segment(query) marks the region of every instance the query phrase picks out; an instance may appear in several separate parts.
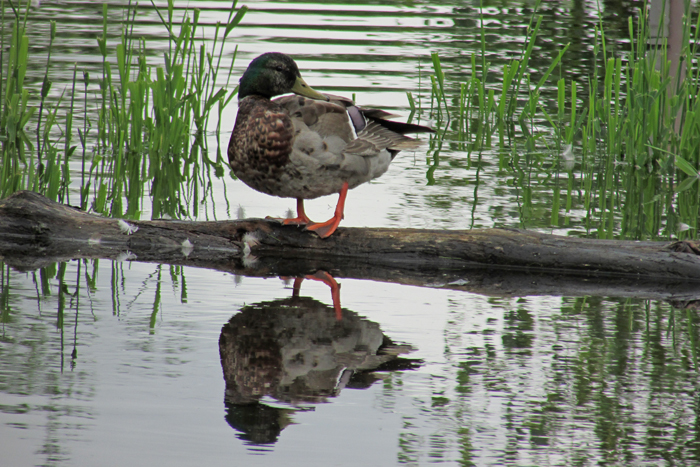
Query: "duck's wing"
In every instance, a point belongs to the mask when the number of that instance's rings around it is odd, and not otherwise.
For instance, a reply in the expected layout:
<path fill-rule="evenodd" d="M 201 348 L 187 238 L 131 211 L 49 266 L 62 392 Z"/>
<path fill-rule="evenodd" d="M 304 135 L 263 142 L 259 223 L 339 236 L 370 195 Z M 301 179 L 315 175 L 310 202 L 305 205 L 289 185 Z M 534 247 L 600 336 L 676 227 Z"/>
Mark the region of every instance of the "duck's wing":
<path fill-rule="evenodd" d="M 344 103 L 336 100 L 326 101 L 315 100 L 296 95 L 275 98 L 274 102 L 282 107 L 288 114 L 297 128 L 297 132 L 309 130 L 317 134 L 323 139 L 331 136 L 338 137 L 346 143 L 355 138 L 355 131 L 348 116 Z"/>
<path fill-rule="evenodd" d="M 386 149 L 393 157 L 401 150 L 418 149 L 420 142 L 404 135 L 409 133 L 434 132 L 434 130 L 424 126 L 387 120 L 395 115 L 380 109 L 362 108 L 355 105 L 353 101 L 345 97 L 326 94 L 328 101 L 315 100 L 295 95 L 278 98 L 273 101 L 282 107 L 289 115 L 294 123 L 298 140 L 295 146 L 306 146 L 308 141 L 319 139 L 331 143 L 339 137 L 345 144 L 330 144 L 330 151 L 336 154 L 370 157 L 375 156 Z"/>
<path fill-rule="evenodd" d="M 401 150 L 417 149 L 422 143 L 404 134 L 430 132 L 434 132 L 433 129 L 425 126 L 388 120 L 387 118 L 394 115 L 379 109 L 371 109 L 357 108 L 367 122 L 365 127 L 357 133 L 357 138 L 351 142 L 345 150 L 345 153 L 367 156 L 375 154 L 384 149 L 388 150 L 392 158 Z"/>
<path fill-rule="evenodd" d="M 421 145 L 420 141 L 405 136 L 390 129 L 376 121 L 371 121 L 358 133 L 357 138 L 350 142 L 343 152 L 346 154 L 367 157 L 375 156 L 384 150 L 388 150 L 393 158 L 400 150 L 416 149 Z"/>

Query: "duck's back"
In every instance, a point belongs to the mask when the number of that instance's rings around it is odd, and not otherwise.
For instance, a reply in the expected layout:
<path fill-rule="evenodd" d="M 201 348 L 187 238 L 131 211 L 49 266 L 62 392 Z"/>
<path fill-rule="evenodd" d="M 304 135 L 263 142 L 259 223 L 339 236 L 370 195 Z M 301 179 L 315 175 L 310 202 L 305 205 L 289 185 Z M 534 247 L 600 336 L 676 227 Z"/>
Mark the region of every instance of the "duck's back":
<path fill-rule="evenodd" d="M 229 162 L 237 177 L 256 190 L 276 196 L 309 199 L 339 192 L 345 181 L 352 188 L 386 173 L 393 156 L 401 149 L 415 148 L 417 142 L 377 123 L 387 112 L 375 110 L 365 111 L 373 117 L 368 119 L 349 99 L 333 96 L 329 102 L 320 101 L 294 95 L 279 98 L 272 101 L 258 96 L 248 96 L 240 102 L 239 111 L 229 147 Z M 395 122 L 387 122 L 392 125 L 405 125 Z"/>

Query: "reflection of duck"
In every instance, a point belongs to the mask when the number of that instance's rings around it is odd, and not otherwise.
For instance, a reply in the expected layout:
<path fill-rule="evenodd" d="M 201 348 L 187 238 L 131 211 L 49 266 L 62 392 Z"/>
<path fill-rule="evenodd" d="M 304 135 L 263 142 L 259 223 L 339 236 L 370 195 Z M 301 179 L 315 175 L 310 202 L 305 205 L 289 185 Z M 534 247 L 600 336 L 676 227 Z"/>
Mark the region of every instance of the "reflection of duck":
<path fill-rule="evenodd" d="M 324 95 L 310 88 L 301 77 L 296 62 L 282 53 L 266 53 L 253 60 L 240 80 L 238 114 L 228 149 L 229 162 L 235 175 L 252 188 L 270 195 L 297 198 L 297 218 L 283 220 L 285 224 L 306 225 L 307 229 L 316 231 L 323 239 L 334 232 L 343 216 L 344 203 L 348 190 L 382 175 L 398 152 L 403 149 L 415 149 L 419 143 L 403 134 L 421 132 L 433 132 L 431 128 L 386 120 L 392 115 L 382 110 L 357 108 L 348 98 Z M 304 212 L 303 200 L 333 194 L 340 194 L 334 217 L 323 223 L 312 223 Z M 298 95 L 282 97 L 271 101 L 271 97 L 292 92 Z"/>
<path fill-rule="evenodd" d="M 274 444 L 277 440 L 282 430 L 288 425 L 292 423 L 290 416 L 294 411 L 293 409 L 285 409 L 274 407 L 259 403 L 243 405 L 227 404 L 227 413 L 225 418 L 229 425 L 239 432 L 238 437 L 243 440 L 255 445 Z"/>
<path fill-rule="evenodd" d="M 336 320 L 334 309 L 309 297 L 293 297 L 279 300 L 246 306 L 223 327 L 220 337 L 220 352 L 227 388 L 226 400 L 233 403 L 252 403 L 265 396 L 271 396 L 278 400 L 288 402 L 320 402 L 339 393 L 347 379 L 348 372 L 371 370 L 409 350 L 407 346 L 396 346 L 381 331 L 377 323 L 360 318 L 356 313 L 346 310 L 342 320 Z"/>
<path fill-rule="evenodd" d="M 258 401 L 267 396 L 282 402 L 294 404 L 305 402 L 320 403 L 338 395 L 344 387 L 366 388 L 379 378 L 372 372 L 387 366 L 391 369 L 407 369 L 416 367 L 418 361 L 399 358 L 398 355 L 411 350 L 409 346 L 396 345 L 382 333 L 377 323 L 362 318 L 346 309 L 342 320 L 336 320 L 334 309 L 308 297 L 292 297 L 246 306 L 222 328 L 219 343 L 221 361 L 226 387 L 225 399 L 228 409 L 227 419 L 233 427 L 248 434 L 242 437 L 251 441 L 265 439 L 274 442 L 277 433 L 290 422 L 285 409 L 276 415 L 268 413 L 270 408 Z"/>

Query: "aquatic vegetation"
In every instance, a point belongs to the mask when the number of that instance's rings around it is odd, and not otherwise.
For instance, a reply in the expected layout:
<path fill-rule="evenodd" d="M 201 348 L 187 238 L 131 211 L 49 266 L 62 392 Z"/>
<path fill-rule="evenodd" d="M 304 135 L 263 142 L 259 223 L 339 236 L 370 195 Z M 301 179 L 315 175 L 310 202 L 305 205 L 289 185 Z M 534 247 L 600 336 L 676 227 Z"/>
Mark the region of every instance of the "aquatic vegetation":
<path fill-rule="evenodd" d="M 700 189 L 698 170 L 700 163 L 700 83 L 696 58 L 700 23 L 691 29 L 689 12 L 684 20 L 681 58 L 672 69 L 668 45 L 656 39 L 656 31 L 650 31 L 648 13 L 640 11 L 637 19 L 629 17 L 629 50 L 616 54 L 605 34 L 602 22 L 597 27 L 592 69 L 586 86 L 561 76 L 556 82 L 556 99 L 554 109 L 541 95 L 543 86 L 558 73 L 562 74 L 562 59 L 569 45 L 563 46 L 535 84 L 527 70 L 542 18 L 533 13 L 520 59 L 511 60 L 503 66 L 501 82 L 489 84 L 490 65 L 482 31 L 480 53 L 471 55 L 471 73 L 467 81 L 451 86 L 444 83 L 451 78 L 443 71 L 438 53 L 432 54 L 433 68 L 431 95 L 431 112 L 438 121 L 454 122 L 451 131 L 463 150 L 480 153 L 484 149 L 498 149 L 500 169 L 510 171 L 514 185 L 522 191 L 521 223 L 527 228 L 530 215 L 533 170 L 545 172 L 554 179 L 551 188 L 552 205 L 550 222 L 552 226 L 567 226 L 574 206 L 585 213 L 586 235 L 602 238 L 688 238 L 697 235 Z M 460 93 L 452 98 L 446 95 L 448 89 L 458 89 Z"/>
<path fill-rule="evenodd" d="M 4 63 L 0 63 L 0 73 L 2 73 L 2 84 L 0 88 L 0 100 L 2 107 L 0 117 L 0 122 L 2 149 L 2 168 L 0 172 L 3 182 L 0 188 L 0 196 L 4 196 L 21 188 L 28 185 L 35 177 L 35 164 L 27 161 L 27 152 L 31 152 L 33 147 L 25 130 L 26 126 L 36 109 L 29 105 L 29 92 L 24 86 L 24 79 L 27 69 L 28 39 L 22 32 L 23 26 L 26 22 L 26 14 L 23 20 L 13 6 L 15 14 L 8 53 L 3 58 Z M 5 9 L 3 3 L 1 32 L 2 40 L 0 47 L 5 51 Z M 30 168 L 25 176 L 24 167 Z M 26 185 L 22 183 L 24 177 L 27 181 Z"/>
<path fill-rule="evenodd" d="M 369 371 L 334 379 L 328 390 L 344 393 L 313 410 L 315 403 L 259 405 L 261 417 L 284 442 L 262 446 L 236 440 L 231 407 L 223 407 L 224 380 L 217 368 L 216 337 L 223 324 L 242 308 L 295 294 L 274 280 L 236 275 L 231 269 L 212 271 L 192 266 L 189 241 L 173 250 L 177 267 L 143 263 L 127 250 L 111 261 L 83 259 L 47 265 L 28 273 L 0 260 L 1 384 L 9 444 L 27 448 L 23 464 L 75 463 L 111 447 L 140 461 L 145 457 L 191 456 L 192 463 L 213 457 L 246 459 L 246 451 L 274 466 L 281 457 L 308 463 L 309 454 L 328 453 L 318 465 L 332 463 L 338 452 L 361 455 L 357 463 L 391 465 L 395 463 L 502 464 L 697 464 L 700 456 L 697 422 L 698 317 L 691 294 L 670 291 L 651 299 L 623 281 L 623 289 L 605 289 L 561 298 L 556 293 L 572 293 L 567 286 L 552 287 L 553 296 L 481 294 L 482 279 L 455 281 L 451 290 L 437 277 L 434 288 L 401 287 L 383 282 L 343 280 L 344 304 L 366 318 L 380 320 L 389 337 L 416 348 L 421 368 L 393 367 L 378 380 Z M 402 212 L 415 207 L 426 223 L 388 217 L 379 225 L 461 228 L 471 212 L 472 224 L 566 229 L 575 234 L 599 235 L 601 195 L 606 211 L 603 228 L 612 225 L 613 236 L 621 235 L 622 207 L 636 209 L 626 184 L 627 154 L 607 157 L 607 144 L 627 150 L 625 133 L 607 134 L 612 117 L 620 129 L 626 117 L 628 47 L 613 54 L 614 32 L 599 33 L 598 66 L 587 79 L 571 79 L 573 43 L 554 67 L 549 67 L 561 50 L 542 54 L 541 41 L 548 19 L 533 16 L 530 29 L 542 36 L 522 45 L 523 53 L 494 54 L 482 41 L 481 50 L 460 56 L 460 77 L 454 75 L 447 55 L 436 49 L 441 77 L 414 80 L 443 93 L 431 109 L 440 131 L 428 151 L 398 158 L 412 178 L 408 187 L 393 183 L 389 191 Z M 123 99 L 116 47 L 122 42 L 113 2 L 103 37 L 114 93 L 106 87 L 97 42 L 90 36 L 92 65 L 87 71 L 75 53 L 63 54 L 61 17 L 55 43 L 47 20 L 44 44 L 26 49 L 32 61 L 21 87 L 28 90 L 27 110 L 37 107 L 23 128 L 35 152 L 23 147 L 25 162 L 18 159 L 16 181 L 88 209 L 100 203 L 100 212 L 146 212 L 153 200 L 148 119 L 156 126 L 152 90 L 146 89 L 143 101 L 132 103 L 129 88 Z M 178 108 L 163 100 L 169 128 L 189 123 L 189 138 L 171 139 L 200 164 L 197 185 L 187 184 L 195 162 L 181 161 L 176 188 L 188 216 L 211 192 L 208 184 L 229 178 L 224 162 L 197 142 L 199 126 L 179 119 Z M 164 52 L 174 58 L 178 46 L 138 38 L 143 24 L 134 25 L 127 83 L 139 82 L 141 55 L 153 83 L 159 65 L 167 88 Z M 694 158 L 684 156 L 665 168 L 681 178 L 662 186 L 660 208 L 645 203 L 663 225 L 667 190 L 678 211 L 698 209 L 681 198 L 696 190 Z M 410 25 L 387 50 L 425 50 L 424 29 Z M 321 61 L 312 71 L 325 77 L 317 84 L 352 88 L 353 73 L 329 68 Z M 326 38 L 318 25 L 305 37 L 303 26 L 288 29 L 294 38 L 275 36 L 261 41 L 267 47 L 296 45 L 309 36 Z M 13 11 L 8 7 L 1 92 L 5 96 Z M 173 169 L 167 147 L 153 147 L 158 174 Z M 283 26 L 286 14 L 298 23 L 300 4 L 283 3 L 287 13 L 274 11 L 272 23 Z M 371 449 L 347 449 L 347 436 L 336 436 L 338 426 L 353 437 L 367 436 Z M 415 57 L 405 56 L 399 81 L 412 88 Z M 416 118 L 424 120 L 431 103 L 413 90 Z M 367 45 L 350 26 L 340 31 L 355 51 Z M 264 21 L 245 31 L 249 45 L 269 32 Z M 649 142 L 654 159 L 671 157 L 669 145 Z M 425 201 L 454 187 L 458 195 L 438 206 Z M 166 31 L 152 9 L 144 16 L 151 31 Z M 217 86 L 224 85 L 232 49 L 226 49 Z M 36 65 L 64 59 L 62 76 Z M 111 141 L 121 148 L 121 182 L 111 175 L 118 160 Z M 212 124 L 232 90 L 226 83 L 226 96 L 212 106 Z M 608 59 L 612 57 L 609 102 L 604 101 Z M 384 58 L 375 34 L 369 34 L 372 55 Z M 134 438 L 134 419 L 154 422 Z M 130 435 L 131 442 L 105 443 L 104 426 L 112 439 Z M 394 99 L 397 89 L 386 88 L 371 96 Z M 372 70 L 380 83 L 387 83 L 383 63 Z M 362 54 L 355 54 L 359 71 L 372 66 Z M 302 291 L 319 296 L 329 311 L 328 291 Z M 640 107 L 656 98 L 641 87 Z M 365 17 L 382 39 L 388 30 Z M 240 217 L 256 212 L 252 205 L 239 206 Z M 542 278 L 524 276 L 512 290 Z M 657 116 L 639 110 L 649 124 L 658 125 Z M 636 169 L 634 182 L 646 180 L 647 171 Z M 470 26 L 441 35 L 452 39 Z M 135 222 L 127 221 L 121 234 L 125 238 Z M 172 29 L 180 34 L 177 6 Z M 95 4 L 71 2 L 67 10 Z M 172 82 L 187 82 L 184 69 Z M 498 17 L 512 25 L 513 12 Z M 189 105 L 186 89 L 177 99 Z M 70 110 L 72 135 L 65 134 Z M 457 290 L 473 284 L 474 294 Z M 381 5 L 380 16 L 396 5 Z M 120 200 L 113 198 L 112 189 L 121 189 Z M 528 98 L 539 84 L 539 97 Z M 21 27 L 25 10 L 17 9 Z M 318 60 L 300 52 L 303 61 Z M 262 351 L 261 361 L 275 354 Z"/>
<path fill-rule="evenodd" d="M 231 70 L 236 56 L 225 57 L 224 42 L 246 13 L 247 7 L 237 8 L 234 0 L 227 21 L 216 25 L 213 39 L 205 39 L 199 32 L 199 10 L 195 9 L 180 19 L 175 17 L 173 0 L 169 0 L 165 17 L 151 1 L 170 40 L 161 64 L 155 63 L 147 54 L 147 40 L 134 32 L 137 4 L 131 2 L 126 6 L 120 37 L 115 47 L 110 46 L 107 30 L 109 5 L 103 4 L 103 34 L 96 39 L 102 61 L 102 76 L 96 77 L 74 65 L 72 86 L 50 104 L 46 101 L 51 89 L 49 68 L 56 25 L 52 21 L 44 78 L 39 99 L 33 98 L 25 87 L 28 41 L 25 31 L 30 6 L 28 1 L 23 12 L 8 0 L 14 14 L 9 55 L 0 58 L 0 68 L 7 71 L 3 76 L 3 106 L 0 131 L 3 136 L 2 155 L 3 166 L 0 175 L 9 183 L 3 183 L 0 197 L 25 188 L 38 191 L 55 200 L 70 202 L 71 173 L 68 162 L 75 156 L 78 146 L 73 140 L 76 99 L 83 98 L 82 128 L 77 129 L 81 150 L 80 207 L 113 216 L 135 218 L 140 216 L 145 198 L 150 198 L 152 217 L 197 215 L 200 201 L 209 184 L 212 168 L 218 177 L 223 176 L 225 162 L 218 154 L 215 160 L 209 159 L 205 133 L 212 112 L 220 113 L 236 94 L 236 87 L 231 88 Z M 27 128 L 36 113 L 36 148 L 27 135 Z M 96 115 L 88 111 L 88 99 L 93 100 L 95 94 L 97 102 Z"/>
<path fill-rule="evenodd" d="M 409 105 L 419 119 L 429 112 L 439 130 L 428 151 L 427 184 L 438 184 L 440 157 L 445 139 L 467 154 L 466 167 L 481 166 L 496 153 L 498 170 L 509 175 L 508 185 L 516 190 L 520 226 L 541 228 L 545 217 L 552 228 L 571 228 L 575 234 L 603 238 L 684 238 L 697 236 L 700 186 L 697 182 L 700 114 L 696 55 L 698 28 L 684 22 L 682 60 L 672 70 L 665 43 L 649 46 L 651 36 L 645 11 L 629 19 L 628 46 L 623 51 L 606 33 L 601 22 L 595 29 L 596 40 L 587 82 L 568 78 L 564 60 L 569 45 L 561 46 L 544 68 L 533 65 L 543 21 L 534 9 L 520 55 L 495 68 L 488 51 L 483 14 L 479 21 L 480 47 L 468 59 L 469 72 L 455 76 L 442 64 L 439 49 L 431 54 L 430 107 L 408 92 Z M 53 88 L 49 70 L 57 25 L 51 23 L 46 50 L 46 68 L 39 92 L 30 92 L 25 82 L 28 45 L 26 33 L 29 3 L 20 8 L 11 1 L 3 0 L 13 15 L 2 23 L 3 33 L 2 77 L 0 130 L 2 150 L 0 197 L 24 188 L 107 215 L 137 218 L 145 209 L 154 217 L 198 216 L 202 199 L 212 195 L 212 178 L 227 178 L 229 170 L 220 150 L 208 151 L 206 133 L 212 113 L 218 114 L 217 134 L 223 109 L 235 96 L 236 88 L 230 77 L 234 56 L 224 53 L 224 42 L 246 13 L 246 7 L 232 8 L 228 18 L 204 41 L 197 8 L 178 18 L 171 0 L 162 12 L 153 6 L 170 41 L 162 56 L 155 58 L 134 26 L 138 6 L 130 2 L 124 10 L 120 36 L 115 44 L 107 29 L 109 7 L 104 5 L 102 31 L 96 41 L 102 60 L 101 72 L 83 70 L 80 63 L 74 64 L 72 84 L 59 93 Z M 473 196 L 472 217 L 478 200 L 478 185 Z M 684 79 L 673 80 L 683 68 L 687 68 Z M 70 198 L 77 190 L 80 200 Z"/>

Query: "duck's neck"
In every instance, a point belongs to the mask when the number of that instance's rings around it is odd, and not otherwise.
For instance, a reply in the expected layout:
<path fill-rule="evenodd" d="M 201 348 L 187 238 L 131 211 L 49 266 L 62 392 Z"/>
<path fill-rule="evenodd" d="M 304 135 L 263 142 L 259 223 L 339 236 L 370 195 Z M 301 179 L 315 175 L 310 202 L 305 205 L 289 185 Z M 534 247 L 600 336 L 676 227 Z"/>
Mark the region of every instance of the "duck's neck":
<path fill-rule="evenodd" d="M 246 86 L 246 83 L 241 83 L 239 87 L 238 96 L 240 101 L 246 97 L 255 95 L 256 96 L 270 100 L 269 99 L 273 96 L 268 96 L 251 86 Z"/>
<path fill-rule="evenodd" d="M 239 96 L 239 100 L 251 95 L 256 95 L 268 99 L 272 97 L 271 93 L 265 91 L 258 83 L 260 79 L 259 73 L 251 70 L 246 70 L 240 80 L 238 95 Z"/>

